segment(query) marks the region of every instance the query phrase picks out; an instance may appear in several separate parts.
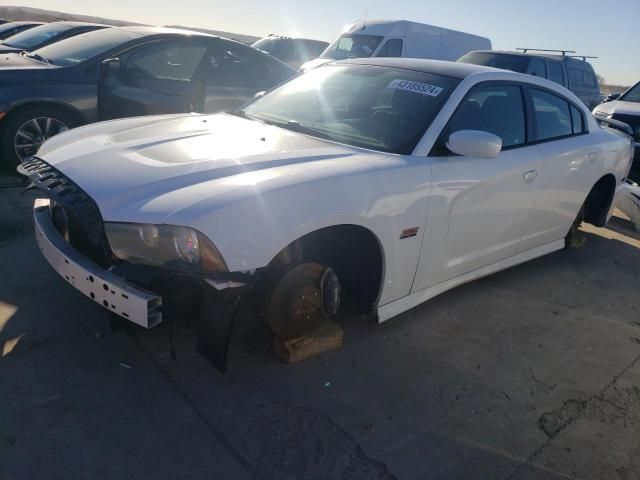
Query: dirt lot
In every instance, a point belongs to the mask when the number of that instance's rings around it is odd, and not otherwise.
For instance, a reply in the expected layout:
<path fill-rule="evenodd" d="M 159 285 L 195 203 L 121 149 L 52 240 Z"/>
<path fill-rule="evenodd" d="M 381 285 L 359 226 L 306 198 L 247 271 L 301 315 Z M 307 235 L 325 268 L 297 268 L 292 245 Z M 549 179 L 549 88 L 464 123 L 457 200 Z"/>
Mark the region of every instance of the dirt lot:
<path fill-rule="evenodd" d="M 281 364 L 271 352 L 269 333 L 249 315 L 241 321 L 232 338 L 230 371 L 222 377 L 194 352 L 194 336 L 189 330 L 177 334 L 178 356 L 174 362 L 168 354 L 166 331 L 153 331 L 138 335 L 110 331 L 106 313 L 62 281 L 39 254 L 31 230 L 30 197 L 20 196 L 18 188 L 0 188 L 0 476 L 6 479 L 309 479 L 586 479 L 635 479 L 640 478 L 640 237 L 626 229 L 625 220 L 615 219 L 610 229 L 587 229 L 587 244 L 580 249 L 560 252 L 456 289 L 382 325 L 373 326 L 354 316 L 344 318 L 346 347 L 291 367 Z"/>

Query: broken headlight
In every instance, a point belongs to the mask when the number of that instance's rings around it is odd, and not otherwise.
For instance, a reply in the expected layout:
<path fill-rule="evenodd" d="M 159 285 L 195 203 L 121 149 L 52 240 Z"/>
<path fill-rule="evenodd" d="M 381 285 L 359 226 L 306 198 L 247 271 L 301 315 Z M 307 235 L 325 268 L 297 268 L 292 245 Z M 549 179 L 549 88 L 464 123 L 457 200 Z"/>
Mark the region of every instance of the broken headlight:
<path fill-rule="evenodd" d="M 199 232 L 191 228 L 180 226 L 105 222 L 105 231 L 113 254 L 119 259 L 135 264 L 151 265 L 171 269 L 207 273 L 223 272 L 227 271 L 227 267 L 218 250 L 209 239 Z"/>

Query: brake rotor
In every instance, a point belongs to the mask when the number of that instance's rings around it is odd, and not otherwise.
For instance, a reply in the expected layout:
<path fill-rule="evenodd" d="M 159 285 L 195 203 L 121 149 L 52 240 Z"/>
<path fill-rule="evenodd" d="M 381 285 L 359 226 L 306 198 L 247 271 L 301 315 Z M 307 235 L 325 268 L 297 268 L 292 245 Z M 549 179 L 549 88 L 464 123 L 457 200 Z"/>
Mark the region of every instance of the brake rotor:
<path fill-rule="evenodd" d="M 276 284 L 272 291 L 267 308 L 267 321 L 273 332 L 280 337 L 286 339 L 297 337 L 305 334 L 311 331 L 323 321 L 324 317 L 321 306 L 322 299 L 321 282 L 326 268 L 316 263 L 305 263 L 296 266 L 285 273 Z"/>

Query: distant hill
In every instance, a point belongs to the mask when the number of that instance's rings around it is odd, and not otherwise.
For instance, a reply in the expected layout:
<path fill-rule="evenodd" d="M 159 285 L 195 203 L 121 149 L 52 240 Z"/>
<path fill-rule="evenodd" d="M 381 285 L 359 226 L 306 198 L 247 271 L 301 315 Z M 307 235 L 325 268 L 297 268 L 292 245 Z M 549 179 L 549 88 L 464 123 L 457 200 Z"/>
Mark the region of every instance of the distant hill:
<path fill-rule="evenodd" d="M 106 24 L 116 26 L 139 25 L 143 24 L 121 20 L 92 16 L 72 14 L 63 12 L 27 7 L 10 6 L 0 6 L 0 18 L 3 18 L 16 21 L 26 20 L 30 20 L 46 22 L 59 21 L 80 21 Z M 176 28 L 187 29 L 233 39 L 246 43 L 252 43 L 259 38 L 254 36 L 194 27 L 172 25 L 169 27 Z"/>

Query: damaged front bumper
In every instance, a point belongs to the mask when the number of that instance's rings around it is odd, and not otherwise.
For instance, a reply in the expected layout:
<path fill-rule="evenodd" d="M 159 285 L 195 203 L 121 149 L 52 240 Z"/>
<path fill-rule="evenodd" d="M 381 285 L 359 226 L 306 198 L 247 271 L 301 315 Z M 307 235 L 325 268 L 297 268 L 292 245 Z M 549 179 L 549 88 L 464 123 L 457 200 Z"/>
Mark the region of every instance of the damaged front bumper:
<path fill-rule="evenodd" d="M 36 239 L 40 249 L 51 266 L 70 284 L 86 296 L 112 313 L 144 328 L 152 328 L 160 324 L 168 312 L 172 322 L 186 311 L 196 315 L 197 349 L 215 368 L 222 372 L 226 371 L 228 346 L 235 314 L 246 285 L 236 278 L 190 278 L 188 284 L 190 305 L 184 310 L 174 301 L 177 281 L 165 280 L 149 284 L 158 286 L 157 292 L 148 290 L 139 286 L 140 282 L 130 283 L 128 274 L 120 276 L 121 270 L 116 266 L 106 269 L 95 263 L 70 245 L 56 227 L 52 219 L 49 199 L 37 198 L 34 205 L 34 219 Z"/>
<path fill-rule="evenodd" d="M 52 267 L 69 283 L 85 295 L 108 310 L 132 322 L 145 328 L 151 328 L 159 324 L 162 320 L 162 297 L 130 284 L 123 279 L 102 268 L 86 258 L 65 241 L 54 225 L 50 213 L 50 200 L 40 198 L 35 200 L 34 209 L 34 219 L 36 239 L 42 253 Z"/>

